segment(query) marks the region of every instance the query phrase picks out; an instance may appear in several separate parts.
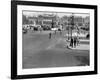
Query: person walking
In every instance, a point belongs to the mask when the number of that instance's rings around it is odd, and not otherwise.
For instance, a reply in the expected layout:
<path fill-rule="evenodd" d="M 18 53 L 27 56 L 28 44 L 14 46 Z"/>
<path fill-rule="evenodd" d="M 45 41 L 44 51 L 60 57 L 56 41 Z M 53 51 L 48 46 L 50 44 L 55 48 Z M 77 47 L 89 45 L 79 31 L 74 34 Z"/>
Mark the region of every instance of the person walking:
<path fill-rule="evenodd" d="M 59 32 L 60 30 L 60 35 L 62 35 L 62 30 L 60 28 Z"/>
<path fill-rule="evenodd" d="M 73 46 L 73 38 L 71 38 L 70 45 L 72 48 Z"/>
<path fill-rule="evenodd" d="M 77 39 L 77 37 L 74 37 L 74 47 L 76 47 Z"/>
<path fill-rule="evenodd" d="M 51 39 L 51 31 L 49 34 L 49 39 Z"/>
<path fill-rule="evenodd" d="M 56 29 L 55 31 L 55 36 L 56 34 Z"/>
<path fill-rule="evenodd" d="M 78 47 L 79 43 L 79 37 L 77 37 L 77 41 L 76 42 Z"/>

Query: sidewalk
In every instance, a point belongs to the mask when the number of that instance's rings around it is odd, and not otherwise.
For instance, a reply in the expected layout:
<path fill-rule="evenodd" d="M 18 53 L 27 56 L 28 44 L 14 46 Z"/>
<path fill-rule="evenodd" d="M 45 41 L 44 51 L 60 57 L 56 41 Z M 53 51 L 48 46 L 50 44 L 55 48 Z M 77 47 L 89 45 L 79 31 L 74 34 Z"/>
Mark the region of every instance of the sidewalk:
<path fill-rule="evenodd" d="M 91 40 L 85 39 L 80 39 L 80 41 L 89 42 Z"/>
<path fill-rule="evenodd" d="M 84 44 L 82 45 L 86 44 L 89 44 L 90 42 L 90 40 L 84 39 L 79 39 L 79 44 Z M 68 42 L 70 42 L 70 40 L 65 40 Z"/>
<path fill-rule="evenodd" d="M 90 46 L 86 44 L 79 44 L 78 46 L 74 47 L 67 46 L 71 49 L 76 50 L 89 50 L 90 48 Z"/>

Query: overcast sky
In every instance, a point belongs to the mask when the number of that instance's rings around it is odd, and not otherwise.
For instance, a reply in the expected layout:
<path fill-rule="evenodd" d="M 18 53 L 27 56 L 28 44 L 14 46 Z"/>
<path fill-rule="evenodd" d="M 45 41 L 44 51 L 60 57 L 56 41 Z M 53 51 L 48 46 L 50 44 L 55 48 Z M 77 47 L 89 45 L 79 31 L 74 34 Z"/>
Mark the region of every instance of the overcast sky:
<path fill-rule="evenodd" d="M 67 15 L 65 16 L 71 16 L 73 14 L 71 13 L 67 12 L 69 13 L 65 12 L 66 13 L 61 12 L 57 13 L 59 12 L 41 12 L 37 11 L 39 12 L 33 11 L 23 11 L 23 14 L 27 16 L 34 16 L 43 15 L 44 13 L 44 15 L 48 14 L 52 15 L 53 13 L 55 15 L 56 14 L 60 17 Z M 81 13 L 74 13 L 75 16 L 80 16 L 85 17 L 90 15 L 86 13 L 87 14 Z"/>

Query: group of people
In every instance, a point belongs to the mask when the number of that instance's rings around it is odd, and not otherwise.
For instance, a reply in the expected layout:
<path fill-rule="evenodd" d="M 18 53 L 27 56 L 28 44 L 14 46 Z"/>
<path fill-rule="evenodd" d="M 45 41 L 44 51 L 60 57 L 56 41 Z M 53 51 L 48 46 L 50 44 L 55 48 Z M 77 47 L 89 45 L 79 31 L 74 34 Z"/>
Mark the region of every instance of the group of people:
<path fill-rule="evenodd" d="M 74 36 L 76 37 L 72 37 L 70 41 L 70 45 L 71 47 L 75 47 L 79 44 L 79 40 L 78 37 Z"/>

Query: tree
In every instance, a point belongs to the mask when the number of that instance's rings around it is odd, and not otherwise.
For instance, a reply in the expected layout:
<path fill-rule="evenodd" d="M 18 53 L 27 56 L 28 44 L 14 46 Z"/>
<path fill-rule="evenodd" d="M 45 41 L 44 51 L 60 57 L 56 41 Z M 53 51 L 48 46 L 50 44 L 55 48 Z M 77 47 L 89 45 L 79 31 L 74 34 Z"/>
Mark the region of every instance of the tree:
<path fill-rule="evenodd" d="M 23 14 L 22 20 L 22 24 L 28 24 L 29 21 L 28 20 L 26 16 L 24 15 Z"/>

